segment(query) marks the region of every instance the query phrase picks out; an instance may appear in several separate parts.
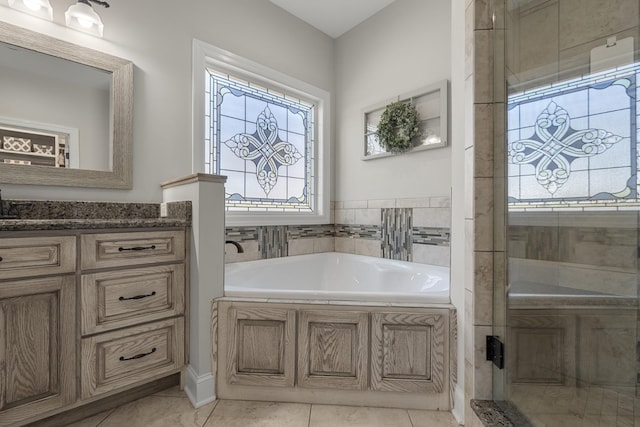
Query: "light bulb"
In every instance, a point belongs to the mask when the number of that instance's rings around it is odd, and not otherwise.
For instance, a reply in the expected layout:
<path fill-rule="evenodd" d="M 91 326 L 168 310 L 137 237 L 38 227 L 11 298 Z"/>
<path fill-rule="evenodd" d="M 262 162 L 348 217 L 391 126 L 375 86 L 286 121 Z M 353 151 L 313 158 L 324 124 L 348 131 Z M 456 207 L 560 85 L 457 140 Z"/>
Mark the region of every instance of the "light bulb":
<path fill-rule="evenodd" d="M 80 25 L 84 28 L 88 29 L 92 27 L 94 25 L 93 21 L 90 20 L 82 17 L 77 17 L 77 20 L 79 24 Z"/>
<path fill-rule="evenodd" d="M 44 19 L 51 20 L 53 19 L 53 11 L 51 6 L 49 0 L 8 0 L 8 6 L 19 11 L 33 15 Z"/>
<path fill-rule="evenodd" d="M 97 36 L 102 37 L 103 25 L 99 15 L 96 13 L 88 2 L 78 1 L 77 3 L 69 7 L 65 14 L 65 20 L 68 27 L 83 31 Z"/>
<path fill-rule="evenodd" d="M 23 0 L 24 5 L 29 9 L 35 12 L 39 11 L 41 9 L 41 5 L 39 1 L 35 0 Z"/>

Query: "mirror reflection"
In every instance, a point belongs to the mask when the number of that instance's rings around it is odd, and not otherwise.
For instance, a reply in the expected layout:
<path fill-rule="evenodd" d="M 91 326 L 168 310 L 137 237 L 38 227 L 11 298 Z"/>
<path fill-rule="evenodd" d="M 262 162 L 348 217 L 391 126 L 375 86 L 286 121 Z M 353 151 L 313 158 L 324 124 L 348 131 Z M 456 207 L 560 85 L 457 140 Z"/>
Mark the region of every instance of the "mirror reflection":
<path fill-rule="evenodd" d="M 103 171 L 112 171 L 112 115 L 111 96 L 113 73 L 14 45 L 0 42 L 0 142 L 0 164 L 31 165 Z"/>

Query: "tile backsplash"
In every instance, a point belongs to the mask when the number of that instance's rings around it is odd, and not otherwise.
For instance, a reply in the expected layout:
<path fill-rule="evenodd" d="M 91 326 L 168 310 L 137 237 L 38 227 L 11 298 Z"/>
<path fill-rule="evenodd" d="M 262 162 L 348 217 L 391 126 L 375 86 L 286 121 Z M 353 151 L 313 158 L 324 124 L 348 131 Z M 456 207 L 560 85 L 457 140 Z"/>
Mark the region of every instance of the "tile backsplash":
<path fill-rule="evenodd" d="M 450 264 L 449 244 L 450 240 L 450 197 L 439 197 L 425 198 L 372 200 L 334 202 L 332 205 L 334 224 L 322 225 L 310 225 L 231 227 L 226 228 L 226 239 L 241 242 L 245 252 L 238 254 L 232 246 L 227 245 L 226 262 L 239 262 L 260 259 L 334 251 L 445 266 Z"/>
<path fill-rule="evenodd" d="M 413 208 L 384 208 L 381 213 L 382 217 L 382 258 L 410 261 L 412 260 L 412 224 Z"/>

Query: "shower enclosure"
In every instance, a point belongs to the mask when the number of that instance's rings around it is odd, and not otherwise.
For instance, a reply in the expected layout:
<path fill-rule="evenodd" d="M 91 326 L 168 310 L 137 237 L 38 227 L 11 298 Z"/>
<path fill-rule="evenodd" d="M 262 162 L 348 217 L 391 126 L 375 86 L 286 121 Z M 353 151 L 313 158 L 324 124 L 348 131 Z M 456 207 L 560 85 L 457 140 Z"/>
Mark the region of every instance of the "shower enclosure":
<path fill-rule="evenodd" d="M 640 196 L 638 152 L 640 108 L 640 56 L 638 52 L 640 11 L 639 0 L 497 0 L 493 3 L 494 19 L 504 30 L 494 31 L 494 92 L 501 97 L 494 110 L 496 135 L 495 142 L 495 200 L 505 200 L 496 210 L 494 239 L 505 244 L 506 261 L 494 268 L 505 270 L 504 280 L 497 274 L 494 286 L 494 334 L 504 342 L 504 368 L 494 367 L 494 400 L 517 409 L 535 426 L 640 426 L 638 332 L 638 263 Z"/>

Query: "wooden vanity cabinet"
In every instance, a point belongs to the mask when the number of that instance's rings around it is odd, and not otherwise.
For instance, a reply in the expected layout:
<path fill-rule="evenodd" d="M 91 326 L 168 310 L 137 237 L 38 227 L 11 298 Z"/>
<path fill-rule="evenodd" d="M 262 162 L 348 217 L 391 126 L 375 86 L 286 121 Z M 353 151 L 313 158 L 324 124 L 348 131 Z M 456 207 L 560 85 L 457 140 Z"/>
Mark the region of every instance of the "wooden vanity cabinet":
<path fill-rule="evenodd" d="M 80 260 L 81 274 L 80 294 L 82 303 L 80 308 L 81 340 L 81 398 L 87 399 L 120 389 L 181 371 L 185 363 L 185 236 L 184 230 L 154 231 L 107 233 L 85 233 L 80 236 L 81 252 Z"/>
<path fill-rule="evenodd" d="M 76 281 L 73 273 L 75 269 L 75 237 L 60 237 L 8 239 L 0 239 L 0 332 L 0 426 L 20 425 L 20 421 L 38 414 L 62 408 L 76 401 Z M 63 273 L 58 275 L 48 275 L 52 273 Z"/>
<path fill-rule="evenodd" d="M 14 232 L 8 237 L 0 236 L 0 427 L 23 425 L 183 371 L 187 358 L 185 342 L 187 305 L 186 264 L 186 233 L 183 229 L 157 229 L 130 231 L 123 229 L 94 232 L 90 230 L 70 230 L 66 233 L 44 232 L 39 237 L 31 233 Z"/>

